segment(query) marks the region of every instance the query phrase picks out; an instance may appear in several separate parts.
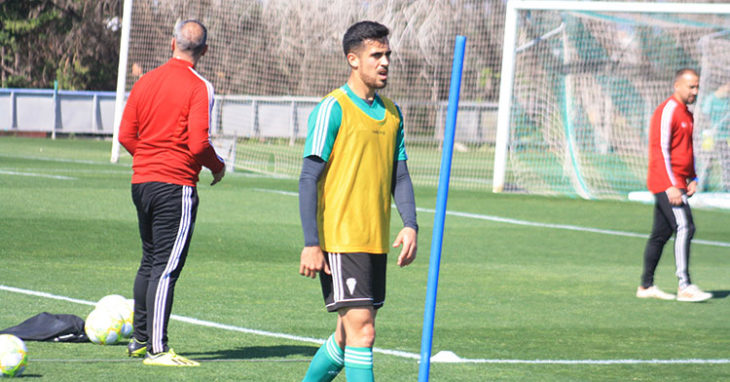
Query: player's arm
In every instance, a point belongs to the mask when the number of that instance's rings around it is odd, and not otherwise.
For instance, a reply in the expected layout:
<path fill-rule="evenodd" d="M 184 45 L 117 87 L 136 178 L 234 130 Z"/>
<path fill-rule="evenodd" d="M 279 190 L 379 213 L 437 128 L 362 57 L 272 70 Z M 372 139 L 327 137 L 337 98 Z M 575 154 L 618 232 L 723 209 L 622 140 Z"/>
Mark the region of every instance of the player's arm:
<path fill-rule="evenodd" d="M 671 161 L 671 149 L 672 131 L 677 128 L 676 123 L 677 118 L 676 116 L 678 108 L 671 110 L 663 109 L 660 127 L 660 131 L 658 136 L 659 140 L 659 145 L 658 145 L 663 163 L 662 170 L 663 173 L 661 177 L 666 182 L 666 188 L 665 192 L 671 205 L 678 206 L 682 204 L 682 193 L 679 188 L 680 186 L 677 182 L 677 178 L 672 170 Z M 670 113 L 671 111 L 672 115 L 667 119 L 663 113 Z"/>
<path fill-rule="evenodd" d="M 402 267 L 407 265 L 415 260 L 417 251 L 417 237 L 418 229 L 415 200 L 412 182 L 407 165 L 407 157 L 405 149 L 404 138 L 403 119 L 401 114 L 401 122 L 396 141 L 396 160 L 393 177 L 393 186 L 392 192 L 395 203 L 403 222 L 404 227 L 397 236 L 393 244 L 393 247 L 403 246 L 398 257 L 397 264 Z"/>
<path fill-rule="evenodd" d="M 300 217 L 304 238 L 304 247 L 301 253 L 300 266 L 300 274 L 309 277 L 315 277 L 318 272 L 323 269 L 329 274 L 329 270 L 324 260 L 324 254 L 320 246 L 317 222 L 317 204 L 318 200 L 317 183 L 319 179 L 324 171 L 326 164 L 322 159 L 316 156 L 309 156 L 304 158 L 299 183 L 299 199 Z"/>
<path fill-rule="evenodd" d="M 397 236 L 393 244 L 393 247 L 403 246 L 398 257 L 397 264 L 402 267 L 408 265 L 415 260 L 417 251 L 417 240 L 418 226 L 416 216 L 415 200 L 412 183 L 405 160 L 397 161 L 394 177 L 393 195 L 396 206 L 403 222 L 404 227 Z"/>
<path fill-rule="evenodd" d="M 191 101 L 190 110 L 188 117 L 188 147 L 195 158 L 200 164 L 210 169 L 213 175 L 213 180 L 212 185 L 221 180 L 225 174 L 225 164 L 222 158 L 218 156 L 210 141 L 210 117 L 214 101 L 213 88 L 207 84 L 201 83 L 193 92 Z"/>
<path fill-rule="evenodd" d="M 318 228 L 317 224 L 318 194 L 317 184 L 324 171 L 341 123 L 341 109 L 333 97 L 327 97 L 315 107 L 308 120 L 308 134 L 305 144 L 303 164 L 299 182 L 299 198 L 300 216 L 304 238 L 304 247 L 300 256 L 300 265 L 299 274 L 313 278 L 322 270 L 329 275 L 330 271 L 325 261 L 324 253 L 320 245 Z"/>
<path fill-rule="evenodd" d="M 120 144 L 134 157 L 139 139 L 138 133 L 139 127 L 139 121 L 137 117 L 137 112 L 136 108 L 137 102 L 137 88 L 134 86 L 127 100 L 122 117 L 119 129 L 118 138 Z"/>

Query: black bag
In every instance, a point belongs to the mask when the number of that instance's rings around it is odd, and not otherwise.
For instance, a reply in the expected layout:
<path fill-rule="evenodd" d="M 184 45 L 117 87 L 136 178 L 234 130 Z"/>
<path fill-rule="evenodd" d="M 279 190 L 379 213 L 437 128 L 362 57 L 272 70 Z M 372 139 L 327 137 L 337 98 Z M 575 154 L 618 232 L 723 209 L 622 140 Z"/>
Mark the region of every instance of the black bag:
<path fill-rule="evenodd" d="M 84 320 L 78 316 L 67 314 L 52 314 L 43 312 L 26 320 L 20 324 L 0 331 L 0 334 L 11 334 L 16 336 L 23 340 L 36 341 L 71 342 L 88 342 L 89 340 L 84 331 Z"/>

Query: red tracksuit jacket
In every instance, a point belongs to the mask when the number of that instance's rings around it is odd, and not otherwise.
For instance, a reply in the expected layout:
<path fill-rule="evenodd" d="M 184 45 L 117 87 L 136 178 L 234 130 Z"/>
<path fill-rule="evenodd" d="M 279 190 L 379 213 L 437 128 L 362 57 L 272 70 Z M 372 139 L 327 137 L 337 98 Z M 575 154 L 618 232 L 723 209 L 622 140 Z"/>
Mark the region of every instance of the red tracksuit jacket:
<path fill-rule="evenodd" d="M 659 105 L 652 116 L 649 133 L 649 150 L 648 155 L 649 161 L 647 183 L 648 189 L 653 193 L 665 192 L 669 187 L 674 186 L 681 189 L 686 189 L 688 182 L 696 178 L 693 150 L 692 136 L 693 132 L 693 115 L 684 104 L 672 96 Z"/>
<path fill-rule="evenodd" d="M 191 186 L 196 185 L 202 165 L 216 173 L 223 169 L 224 163 L 217 155 L 210 142 L 209 129 L 214 96 L 212 85 L 195 71 L 191 63 L 173 57 L 166 63 L 142 76 L 134 85 L 126 104 L 119 130 L 119 141 L 133 156 L 133 170 L 132 183 L 160 182 Z"/>

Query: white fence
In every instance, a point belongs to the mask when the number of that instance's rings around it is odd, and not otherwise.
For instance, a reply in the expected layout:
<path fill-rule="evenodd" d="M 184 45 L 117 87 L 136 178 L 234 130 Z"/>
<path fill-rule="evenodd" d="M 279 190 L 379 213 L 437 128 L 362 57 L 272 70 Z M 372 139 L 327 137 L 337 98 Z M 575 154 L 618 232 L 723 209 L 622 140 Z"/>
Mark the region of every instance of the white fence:
<path fill-rule="evenodd" d="M 0 131 L 13 132 L 42 132 L 66 134 L 73 133 L 80 134 L 113 135 L 115 92 L 107 91 L 55 91 L 51 89 L 0 89 Z M 229 95 L 217 95 L 213 112 L 212 131 L 214 135 L 236 136 L 242 138 L 285 138 L 292 142 L 306 137 L 308 116 L 319 101 L 319 97 L 276 97 Z M 468 143 L 494 143 L 497 105 L 493 103 L 461 102 L 457 130 L 457 141 Z M 424 108 L 435 110 L 434 128 L 424 129 L 428 134 L 419 134 L 413 131 L 409 139 L 424 142 L 442 140 L 445 115 L 447 106 L 445 102 L 406 101 L 399 103 L 405 118 L 407 131 L 414 127 L 408 114 Z"/>
<path fill-rule="evenodd" d="M 12 89 L 2 88 L 0 92 L 0 131 L 20 131 L 96 134 L 111 134 L 113 130 L 115 92 L 69 91 L 56 91 L 49 89 Z"/>
<path fill-rule="evenodd" d="M 228 95 L 216 97 L 212 130 L 216 135 L 236 136 L 242 138 L 287 138 L 292 142 L 306 137 L 308 116 L 321 99 L 316 97 L 269 97 Z M 405 121 L 405 127 L 409 134 L 409 141 L 433 142 L 442 140 L 447 108 L 447 101 L 436 102 L 412 101 L 405 100 L 399 102 Z M 496 131 L 497 103 L 465 102 L 459 104 L 459 116 L 457 122 L 456 141 L 467 143 L 494 143 Z M 429 132 L 425 135 L 416 133 L 409 117 L 409 113 L 418 108 L 436 110 L 432 127 L 419 130 Z"/>

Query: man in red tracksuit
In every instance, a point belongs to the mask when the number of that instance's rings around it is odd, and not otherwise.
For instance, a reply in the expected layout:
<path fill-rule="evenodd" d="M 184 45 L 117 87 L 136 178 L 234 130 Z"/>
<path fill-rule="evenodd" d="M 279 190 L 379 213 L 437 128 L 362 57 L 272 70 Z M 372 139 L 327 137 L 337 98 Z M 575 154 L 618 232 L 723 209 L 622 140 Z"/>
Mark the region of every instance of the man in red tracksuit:
<path fill-rule="evenodd" d="M 655 205 L 652 232 L 645 247 L 643 274 L 636 295 L 640 298 L 653 298 L 692 302 L 704 301 L 712 298 L 712 294 L 704 292 L 691 282 L 688 269 L 689 265 L 690 245 L 695 229 L 688 199 L 696 192 L 697 180 L 695 171 L 692 136 L 693 132 L 693 116 L 686 106 L 695 102 L 699 88 L 699 77 L 696 71 L 689 69 L 681 69 L 675 74 L 674 94 L 664 101 L 655 111 L 651 120 L 649 135 L 649 160 L 647 184 L 648 188 L 655 196 Z M 674 249 L 677 276 L 679 285 L 677 295 L 663 292 L 654 285 L 654 273 L 665 244 L 676 233 Z"/>
<path fill-rule="evenodd" d="M 132 197 L 137 210 L 143 254 L 134 284 L 134 332 L 128 347 L 128 355 L 145 358 L 143 364 L 171 366 L 198 366 L 198 363 L 176 354 L 167 344 L 167 328 L 172 306 L 175 284 L 184 265 L 196 217 L 198 202 L 196 185 L 202 166 L 209 168 L 213 175 L 212 185 L 220 181 L 225 173 L 225 163 L 217 155 L 210 142 L 209 131 L 213 99 L 213 86 L 194 69 L 196 63 L 207 51 L 207 29 L 195 19 L 177 23 L 171 45 L 173 57 L 166 63 L 142 76 L 133 87 L 125 107 L 119 133 L 119 142 L 133 155 Z"/>

